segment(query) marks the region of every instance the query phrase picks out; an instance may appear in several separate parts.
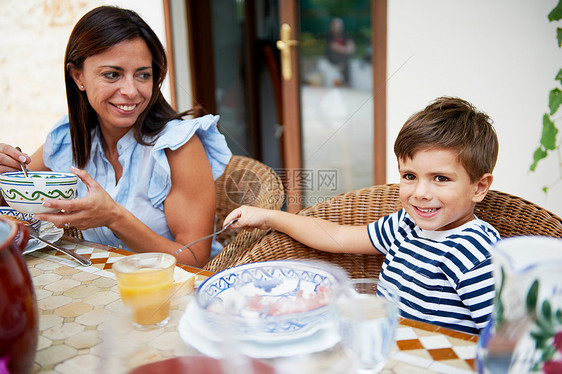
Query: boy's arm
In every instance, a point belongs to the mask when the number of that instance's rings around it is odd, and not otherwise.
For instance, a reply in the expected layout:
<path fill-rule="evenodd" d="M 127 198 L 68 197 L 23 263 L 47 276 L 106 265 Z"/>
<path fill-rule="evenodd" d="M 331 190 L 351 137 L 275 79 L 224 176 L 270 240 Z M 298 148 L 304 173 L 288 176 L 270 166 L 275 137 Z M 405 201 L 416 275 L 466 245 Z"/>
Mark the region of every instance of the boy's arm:
<path fill-rule="evenodd" d="M 320 218 L 298 215 L 276 210 L 271 210 L 247 206 L 243 206 L 231 212 L 224 220 L 225 224 L 236 218 L 239 220 L 232 225 L 233 228 L 253 228 L 266 229 L 270 228 L 285 233 L 298 241 L 312 248 L 323 251 L 337 253 L 374 254 L 375 250 L 369 238 L 366 226 L 360 226 L 340 225 Z"/>

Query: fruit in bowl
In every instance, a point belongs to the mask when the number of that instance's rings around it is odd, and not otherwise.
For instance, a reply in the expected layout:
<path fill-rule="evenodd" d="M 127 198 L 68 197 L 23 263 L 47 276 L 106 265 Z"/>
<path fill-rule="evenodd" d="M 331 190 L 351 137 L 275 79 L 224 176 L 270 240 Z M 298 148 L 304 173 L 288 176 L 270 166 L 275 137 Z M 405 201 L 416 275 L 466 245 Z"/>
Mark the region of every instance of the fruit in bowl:
<path fill-rule="evenodd" d="M 49 172 L 42 171 L 38 172 L 29 171 L 26 178 L 21 170 L 16 172 L 7 172 L 0 175 L 0 189 L 3 197 L 7 204 L 14 209 L 20 212 L 29 214 L 48 213 L 53 213 L 58 211 L 57 209 L 49 208 L 42 205 L 45 200 L 50 199 L 71 199 L 75 197 L 78 177 L 72 173 Z"/>
<path fill-rule="evenodd" d="M 214 329 L 220 329 L 224 326 L 225 309 L 228 310 L 230 327 L 240 334 L 264 337 L 273 336 L 278 337 L 311 332 L 335 319 L 335 308 L 336 300 L 347 284 L 348 279 L 343 269 L 331 264 L 314 261 L 289 260 L 250 263 L 230 268 L 215 274 L 206 280 L 197 290 L 195 300 L 206 323 Z"/>

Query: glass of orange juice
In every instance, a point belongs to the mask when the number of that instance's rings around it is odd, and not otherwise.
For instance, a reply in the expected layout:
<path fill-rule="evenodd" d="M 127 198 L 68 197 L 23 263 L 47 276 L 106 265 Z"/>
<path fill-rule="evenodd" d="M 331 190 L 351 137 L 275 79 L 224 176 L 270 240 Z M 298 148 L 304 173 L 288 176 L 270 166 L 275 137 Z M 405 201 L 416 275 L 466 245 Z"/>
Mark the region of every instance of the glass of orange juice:
<path fill-rule="evenodd" d="M 173 290 L 173 280 L 176 258 L 170 254 L 160 253 L 142 253 L 124 257 L 115 262 L 112 267 L 115 274 L 123 303 L 131 310 L 133 323 L 138 329 L 147 329 L 164 326 L 169 321 L 170 306 Z"/>

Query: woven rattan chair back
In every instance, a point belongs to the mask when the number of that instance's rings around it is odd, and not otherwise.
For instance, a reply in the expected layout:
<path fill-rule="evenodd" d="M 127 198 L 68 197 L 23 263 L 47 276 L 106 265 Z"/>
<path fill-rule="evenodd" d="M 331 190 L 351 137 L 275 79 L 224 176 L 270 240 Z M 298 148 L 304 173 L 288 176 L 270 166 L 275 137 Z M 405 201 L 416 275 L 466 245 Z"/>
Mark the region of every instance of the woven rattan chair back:
<path fill-rule="evenodd" d="M 526 235 L 536 235 L 562 238 L 562 222 L 561 218 L 547 210 L 537 205 L 522 198 L 499 191 L 492 190 L 488 192 L 485 199 L 476 205 L 475 210 L 475 215 L 495 227 L 503 238 Z"/>
<path fill-rule="evenodd" d="M 518 197 L 497 191 L 489 191 L 485 200 L 476 206 L 476 215 L 496 227 L 503 237 L 522 235 L 538 235 L 562 237 L 562 222 L 560 218 L 546 210 L 532 203 Z M 286 259 L 313 259 L 331 262 L 343 267 L 352 278 L 369 277 L 378 277 L 384 258 L 381 254 L 365 255 L 335 254 L 318 251 L 308 247 L 279 232 L 270 232 L 231 265 L 239 265 L 253 262 Z M 387 184 L 374 186 L 342 194 L 322 203 L 303 209 L 299 214 L 318 217 L 343 224 L 356 225 L 365 225 L 400 209 L 401 205 L 398 198 L 399 184 Z"/>
<path fill-rule="evenodd" d="M 242 156 L 232 156 L 222 176 L 215 181 L 216 191 L 216 213 L 217 219 L 216 228 L 220 230 L 227 215 L 236 208 L 242 205 L 249 205 L 276 210 L 281 208 L 285 198 L 284 189 L 280 177 L 268 166 L 254 159 Z M 241 257 L 243 253 L 266 234 L 268 230 L 229 230 L 217 236 L 217 240 L 224 246 L 224 250 L 206 265 L 205 269 L 217 272 L 230 267 L 235 260 Z"/>
<path fill-rule="evenodd" d="M 63 235 L 68 237 L 71 238 L 77 238 L 75 239 L 83 240 L 83 236 L 82 231 L 75 227 L 70 227 L 68 228 L 64 228 Z"/>

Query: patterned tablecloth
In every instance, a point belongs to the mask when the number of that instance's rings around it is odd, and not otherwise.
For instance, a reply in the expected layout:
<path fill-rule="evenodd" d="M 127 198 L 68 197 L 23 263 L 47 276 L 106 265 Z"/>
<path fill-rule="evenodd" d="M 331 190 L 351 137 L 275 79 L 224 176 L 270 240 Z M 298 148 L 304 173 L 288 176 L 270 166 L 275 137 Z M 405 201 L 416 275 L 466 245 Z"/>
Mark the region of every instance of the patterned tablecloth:
<path fill-rule="evenodd" d="M 187 304 L 194 295 L 186 287 L 180 287 L 174 298 L 169 324 L 164 327 L 147 331 L 134 330 L 130 324 L 126 310 L 121 301 L 111 265 L 114 261 L 129 252 L 65 238 L 60 244 L 90 259 L 94 265 L 87 267 L 81 266 L 62 253 L 46 249 L 34 252 L 25 257 L 34 283 L 40 315 L 39 337 L 34 372 L 71 373 L 124 373 L 136 366 L 173 357 L 199 354 L 181 340 L 177 331 L 179 320 Z M 410 320 L 402 320 L 397 331 L 396 344 L 382 373 L 445 373 L 449 374 L 473 373 L 475 350 L 477 337 Z M 192 267 L 182 267 L 188 272 L 196 274 L 196 284 L 211 274 Z"/>

